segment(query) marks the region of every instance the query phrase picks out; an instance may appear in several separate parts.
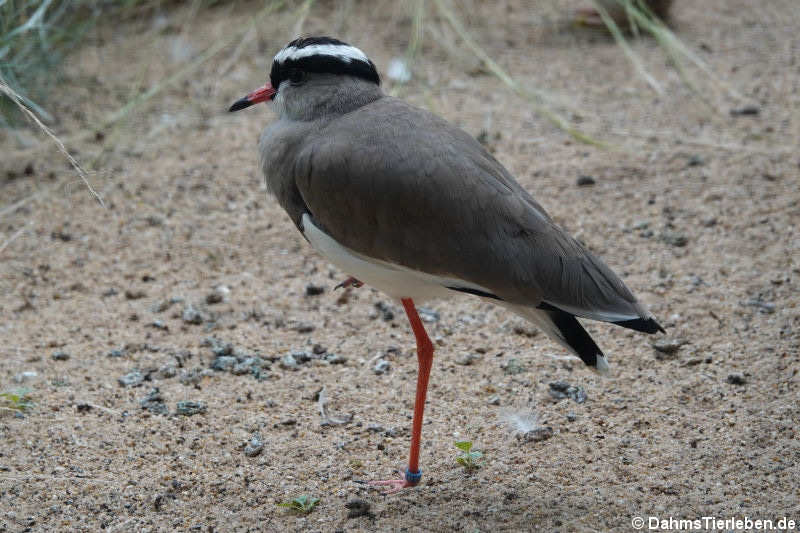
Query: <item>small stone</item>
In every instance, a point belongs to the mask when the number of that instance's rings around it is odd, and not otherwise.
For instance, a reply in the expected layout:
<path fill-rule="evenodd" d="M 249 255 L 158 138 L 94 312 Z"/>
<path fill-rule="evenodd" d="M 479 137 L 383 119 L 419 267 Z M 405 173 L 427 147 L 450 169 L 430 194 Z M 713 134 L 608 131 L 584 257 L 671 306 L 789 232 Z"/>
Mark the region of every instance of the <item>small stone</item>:
<path fill-rule="evenodd" d="M 546 440 L 553 436 L 553 431 L 551 427 L 539 427 L 526 432 L 517 434 L 517 439 L 526 442 L 538 442 Z"/>
<path fill-rule="evenodd" d="M 460 365 L 467 366 L 473 365 L 472 363 L 481 359 L 480 355 L 471 353 L 467 353 L 460 356 L 455 362 Z"/>
<path fill-rule="evenodd" d="M 125 292 L 126 299 L 133 300 L 140 299 L 146 297 L 146 293 L 140 289 L 133 290 L 135 289 L 127 289 Z"/>
<path fill-rule="evenodd" d="M 549 393 L 554 399 L 559 400 L 569 398 L 577 403 L 581 404 L 585 402 L 587 398 L 585 390 L 581 387 L 571 385 L 563 381 L 556 381 L 549 384 Z"/>
<path fill-rule="evenodd" d="M 324 346 L 319 344 L 315 344 L 312 348 L 312 353 L 316 355 L 322 355 L 326 353 L 328 349 Z"/>
<path fill-rule="evenodd" d="M 281 357 L 280 364 L 281 368 L 292 370 L 294 371 L 299 370 L 300 367 L 292 354 L 288 354 L 282 358 Z"/>
<path fill-rule="evenodd" d="M 701 156 L 697 155 L 691 155 L 688 160 L 687 162 L 687 166 L 692 167 L 697 166 L 701 166 L 705 164 L 704 160 Z"/>
<path fill-rule="evenodd" d="M 774 303 L 764 301 L 759 298 L 756 298 L 743 302 L 743 305 L 754 307 L 758 308 L 761 313 L 767 314 L 771 314 L 775 312 L 776 307 Z"/>
<path fill-rule="evenodd" d="M 678 247 L 685 247 L 688 243 L 688 239 L 685 234 L 670 231 L 666 231 L 661 234 L 661 240 L 666 243 L 673 246 Z"/>
<path fill-rule="evenodd" d="M 191 416 L 197 414 L 206 412 L 207 408 L 206 404 L 202 402 L 187 401 L 177 402 L 176 409 L 176 414 L 186 416 Z"/>
<path fill-rule="evenodd" d="M 231 372 L 235 375 L 241 375 L 253 373 L 253 374 L 257 374 L 261 367 L 263 360 L 259 357 L 248 357 L 241 362 L 237 364 L 232 368 Z"/>
<path fill-rule="evenodd" d="M 164 415 L 168 414 L 169 410 L 158 388 L 152 388 L 148 394 L 140 402 L 140 406 L 144 409 L 154 414 L 160 415 Z"/>
<path fill-rule="evenodd" d="M 355 498 L 348 501 L 345 506 L 348 510 L 347 518 L 350 519 L 359 517 L 364 516 L 371 516 L 370 508 L 370 504 L 366 501 L 359 499 Z"/>
<path fill-rule="evenodd" d="M 494 396 L 490 396 L 487 400 L 487 403 L 490 405 L 499 406 L 500 404 L 500 397 L 497 395 L 492 395 Z"/>
<path fill-rule="evenodd" d="M 215 292 L 208 293 L 205 297 L 205 304 L 212 305 L 217 304 L 223 302 L 224 299 L 221 293 Z"/>
<path fill-rule="evenodd" d="M 291 354 L 292 356 L 298 364 L 305 364 L 313 359 L 312 355 L 307 352 L 303 351 L 293 351 Z"/>
<path fill-rule="evenodd" d="M 254 433 L 251 437 L 244 449 L 244 454 L 249 457 L 254 457 L 259 455 L 263 451 L 264 445 L 261 437 L 258 433 Z"/>
<path fill-rule="evenodd" d="M 382 359 L 378 359 L 376 363 L 373 368 L 373 372 L 377 375 L 381 375 L 389 371 L 391 366 L 388 360 Z"/>
<path fill-rule="evenodd" d="M 164 312 L 176 302 L 172 299 L 165 299 L 153 304 L 150 308 L 151 312 L 158 313 Z"/>
<path fill-rule="evenodd" d="M 212 369 L 218 371 L 228 371 L 232 369 L 238 362 L 236 357 L 227 355 L 225 356 L 219 356 L 215 358 L 210 367 Z"/>
<path fill-rule="evenodd" d="M 51 356 L 53 360 L 58 361 L 65 361 L 69 359 L 70 359 L 70 354 L 66 352 L 62 351 L 58 351 L 54 353 Z"/>
<path fill-rule="evenodd" d="M 161 367 L 158 371 L 158 377 L 161 379 L 167 379 L 174 378 L 177 374 L 177 369 L 173 365 L 167 364 Z"/>
<path fill-rule="evenodd" d="M 688 342 L 684 339 L 664 338 L 650 344 L 656 351 L 656 358 L 660 360 L 675 358 L 679 348 Z"/>
<path fill-rule="evenodd" d="M 734 108 L 730 110 L 731 116 L 755 116 L 760 114 L 760 108 L 754 105 L 749 105 L 738 108 Z"/>
<path fill-rule="evenodd" d="M 382 319 L 387 322 L 393 320 L 395 316 L 393 311 L 390 306 L 382 302 L 375 303 L 375 307 L 381 314 Z"/>
<path fill-rule="evenodd" d="M 747 381 L 744 375 L 739 373 L 734 373 L 727 376 L 727 383 L 740 386 L 745 385 Z"/>
<path fill-rule="evenodd" d="M 577 420 L 577 415 L 573 412 L 569 412 L 566 414 L 566 418 L 568 422 L 573 422 Z"/>
<path fill-rule="evenodd" d="M 510 358 L 502 367 L 504 373 L 508 375 L 514 375 L 522 373 L 526 371 L 525 367 L 520 361 L 515 358 Z"/>
<path fill-rule="evenodd" d="M 580 187 L 589 186 L 594 185 L 596 182 L 595 178 L 589 175 L 580 175 L 576 181 L 576 185 Z"/>
<path fill-rule="evenodd" d="M 134 370 L 119 378 L 118 379 L 118 383 L 123 386 L 128 387 L 135 387 L 141 385 L 145 378 L 143 374 L 138 370 Z"/>
<path fill-rule="evenodd" d="M 322 359 L 330 364 L 344 364 L 347 360 L 347 358 L 341 355 L 333 353 L 327 353 Z"/>
<path fill-rule="evenodd" d="M 189 304 L 184 309 L 182 313 L 182 319 L 185 323 L 189 324 L 198 325 L 203 323 L 203 316 L 201 312 Z"/>
<path fill-rule="evenodd" d="M 310 333 L 314 331 L 315 327 L 313 324 L 306 323 L 302 323 L 297 325 L 294 329 L 299 333 L 303 334 L 308 333 Z"/>
<path fill-rule="evenodd" d="M 316 296 L 323 294 L 325 290 L 325 287 L 311 284 L 307 284 L 305 291 L 305 295 L 309 297 Z"/>
<path fill-rule="evenodd" d="M 417 307 L 418 314 L 423 322 L 431 323 L 436 322 L 440 320 L 440 314 L 436 311 L 428 308 L 422 307 Z"/>
<path fill-rule="evenodd" d="M 204 340 L 203 345 L 211 348 L 212 353 L 216 356 L 228 356 L 233 354 L 234 349 L 232 344 L 228 342 L 223 341 L 214 337 L 209 337 Z"/>
<path fill-rule="evenodd" d="M 85 414 L 89 412 L 93 409 L 93 405 L 86 403 L 81 403 L 76 405 L 76 409 L 79 414 Z"/>
<path fill-rule="evenodd" d="M 161 320 L 157 319 L 150 323 L 150 326 L 164 331 L 168 331 L 168 325 Z"/>
<path fill-rule="evenodd" d="M 36 371 L 24 371 L 14 376 L 14 382 L 19 384 L 36 377 L 38 375 Z"/>

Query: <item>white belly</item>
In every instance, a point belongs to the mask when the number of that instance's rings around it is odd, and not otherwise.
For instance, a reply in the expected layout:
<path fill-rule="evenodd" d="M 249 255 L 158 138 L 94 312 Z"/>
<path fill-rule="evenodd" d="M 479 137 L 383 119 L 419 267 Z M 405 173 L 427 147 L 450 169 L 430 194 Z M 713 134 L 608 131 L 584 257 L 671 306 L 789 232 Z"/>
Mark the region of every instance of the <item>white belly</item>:
<path fill-rule="evenodd" d="M 471 283 L 456 279 L 433 275 L 413 270 L 403 266 L 367 257 L 342 245 L 315 225 L 309 215 L 304 214 L 302 218 L 304 233 L 313 248 L 327 258 L 345 273 L 397 299 L 408 298 L 420 301 L 451 296 L 456 292 L 446 287 L 458 287 L 474 289 L 489 292 L 488 290 Z"/>

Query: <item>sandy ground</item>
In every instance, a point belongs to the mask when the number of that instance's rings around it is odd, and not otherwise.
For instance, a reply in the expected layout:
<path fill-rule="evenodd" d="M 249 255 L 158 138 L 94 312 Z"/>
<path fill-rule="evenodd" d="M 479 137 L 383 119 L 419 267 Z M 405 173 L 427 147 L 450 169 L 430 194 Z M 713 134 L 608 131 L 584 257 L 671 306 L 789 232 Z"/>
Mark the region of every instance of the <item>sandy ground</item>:
<path fill-rule="evenodd" d="M 256 135 L 271 116 L 264 107 L 228 116 L 226 105 L 261 84 L 270 56 L 292 35 L 297 12 L 269 15 L 242 41 L 235 41 L 183 81 L 166 88 L 115 128 L 99 128 L 102 118 L 248 23 L 259 5 L 159 12 L 95 31 L 88 44 L 70 57 L 66 75 L 49 102 L 61 132 L 84 162 L 99 161 L 92 177 L 108 208 L 96 205 L 60 156 L 5 135 L 0 168 L 0 390 L 27 387 L 36 406 L 22 415 L 0 414 L 0 531 L 562 531 L 631 530 L 632 518 L 800 518 L 798 407 L 800 240 L 800 155 L 800 44 L 793 2 L 713 1 L 675 3 L 674 28 L 743 99 L 704 89 L 717 111 L 710 110 L 685 86 L 652 39 L 633 44 L 665 92 L 660 96 L 647 87 L 612 40 L 570 27 L 559 19 L 573 4 L 532 9 L 514 2 L 464 9 L 481 44 L 525 85 L 546 88 L 574 105 L 582 127 L 625 149 L 612 151 L 577 143 L 539 117 L 465 53 L 457 60 L 429 35 L 412 84 L 386 88 L 455 122 L 476 136 L 484 131 L 495 154 L 558 220 L 615 268 L 668 329 L 666 339 L 686 341 L 674 354 L 661 354 L 650 345 L 658 339 L 593 322 L 586 326 L 611 359 L 612 377 L 599 378 L 519 318 L 470 296 L 426 305 L 437 350 L 423 432 L 423 484 L 389 498 L 367 490 L 357 480 L 389 477 L 406 462 L 416 370 L 414 341 L 400 306 L 370 288 L 332 293 L 343 276 L 309 248 L 265 190 L 257 168 Z M 379 11 L 356 2 L 351 13 L 322 2 L 312 9 L 302 30 L 339 35 L 365 50 L 382 69 L 403 52 L 410 26 L 402 7 Z M 456 462 L 455 440 L 471 440 L 484 455 L 481 468 L 469 473 Z M 275 505 L 304 493 L 321 500 L 305 517 Z M 549 384 L 560 380 L 584 389 L 586 402 L 554 398 Z M 323 388 L 332 417 L 353 417 L 349 424 L 323 426 L 315 394 Z M 521 426 L 552 428 L 550 439 L 528 442 L 515 437 Z M 238 370 L 209 368 L 229 342 Z M 370 505 L 367 515 L 348 519 L 345 504 L 357 497 Z M 182 401 L 202 402 L 206 411 L 189 416 L 175 413 Z M 299 351 L 311 356 L 291 370 L 279 359 Z M 117 381 L 137 369 L 143 382 L 126 387 Z M 733 116 L 728 111 L 752 104 L 760 114 Z M 259 454 L 245 447 L 256 434 L 264 445 Z M 154 387 L 163 401 L 141 406 Z M 380 358 L 390 363 L 383 375 L 372 370 Z M 592 176 L 594 185 L 576 186 L 579 176 Z M 456 363 L 468 354 L 478 355 L 469 367 Z"/>

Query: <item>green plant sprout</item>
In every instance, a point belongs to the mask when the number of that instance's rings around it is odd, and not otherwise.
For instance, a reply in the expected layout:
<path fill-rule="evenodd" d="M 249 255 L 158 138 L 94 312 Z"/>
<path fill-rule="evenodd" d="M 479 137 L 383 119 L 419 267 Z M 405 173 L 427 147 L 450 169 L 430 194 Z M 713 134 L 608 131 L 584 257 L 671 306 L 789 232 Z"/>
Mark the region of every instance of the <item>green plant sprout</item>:
<path fill-rule="evenodd" d="M 321 499 L 308 496 L 307 494 L 296 498 L 290 501 L 276 504 L 281 507 L 285 507 L 289 509 L 304 514 L 309 514 L 320 500 Z"/>
<path fill-rule="evenodd" d="M 28 395 L 32 392 L 28 389 L 20 389 L 13 392 L 8 391 L 0 392 L 0 409 L 12 410 L 21 412 L 31 408 L 35 405 Z"/>
<path fill-rule="evenodd" d="M 476 450 L 472 451 L 473 442 L 469 441 L 455 441 L 455 446 L 463 452 L 460 456 L 456 458 L 456 461 L 468 470 L 476 469 L 481 466 L 478 460 L 483 456 L 482 452 Z"/>

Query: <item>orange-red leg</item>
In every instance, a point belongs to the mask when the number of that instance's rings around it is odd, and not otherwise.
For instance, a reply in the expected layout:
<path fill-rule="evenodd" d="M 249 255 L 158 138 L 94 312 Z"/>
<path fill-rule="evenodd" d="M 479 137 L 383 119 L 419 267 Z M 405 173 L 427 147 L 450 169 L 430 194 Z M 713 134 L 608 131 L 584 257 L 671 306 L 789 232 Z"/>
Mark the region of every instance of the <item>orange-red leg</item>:
<path fill-rule="evenodd" d="M 416 395 L 412 427 L 412 436 L 408 468 L 403 479 L 385 480 L 370 482 L 370 485 L 389 486 L 386 494 L 397 492 L 404 488 L 417 485 L 421 477 L 421 472 L 419 468 L 419 456 L 423 416 L 429 378 L 432 365 L 434 347 L 426 332 L 412 300 L 411 298 L 401 300 L 416 338 L 418 363 L 418 373 L 416 389 Z"/>

